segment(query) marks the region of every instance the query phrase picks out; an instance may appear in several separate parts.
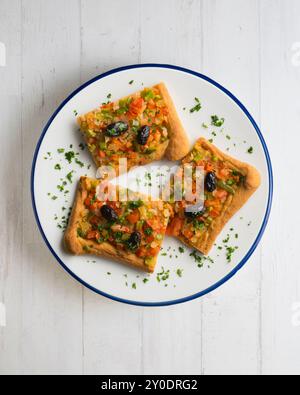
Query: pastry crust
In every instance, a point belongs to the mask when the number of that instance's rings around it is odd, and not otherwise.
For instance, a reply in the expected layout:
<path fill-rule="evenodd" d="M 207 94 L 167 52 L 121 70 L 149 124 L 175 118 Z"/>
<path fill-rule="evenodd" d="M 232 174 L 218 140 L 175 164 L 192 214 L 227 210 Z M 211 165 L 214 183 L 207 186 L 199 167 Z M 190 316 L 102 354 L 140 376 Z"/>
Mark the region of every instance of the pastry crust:
<path fill-rule="evenodd" d="M 213 246 L 218 236 L 228 222 L 246 203 L 259 187 L 261 183 L 261 178 L 259 172 L 252 166 L 246 163 L 240 161 L 226 154 L 203 138 L 200 138 L 196 144 L 199 145 L 206 150 L 210 151 L 219 158 L 227 163 L 232 169 L 240 172 L 244 177 L 244 181 L 243 185 L 239 186 L 235 194 L 233 195 L 229 195 L 225 202 L 220 216 L 214 219 L 212 223 L 198 243 L 194 243 L 182 235 L 178 236 L 178 237 L 183 243 L 200 251 L 202 254 L 207 255 Z"/>
<path fill-rule="evenodd" d="M 122 262 L 141 270 L 151 273 L 153 273 L 157 262 L 158 256 L 154 257 L 150 264 L 145 264 L 145 260 L 139 257 L 133 253 L 115 248 L 112 244 L 105 242 L 99 244 L 95 241 L 91 240 L 87 240 L 79 236 L 77 230 L 82 214 L 85 210 L 84 202 L 88 195 L 87 189 L 85 187 L 85 181 L 89 179 L 82 176 L 79 182 L 73 207 L 68 226 L 64 236 L 64 245 L 69 252 L 76 255 L 90 254 L 109 258 L 119 262 Z M 135 195 L 143 199 L 143 195 L 135 194 Z"/>
<path fill-rule="evenodd" d="M 167 106 L 169 110 L 170 137 L 169 145 L 167 147 L 165 155 L 167 159 L 173 161 L 180 160 L 187 155 L 190 150 L 190 143 L 187 135 L 178 114 L 172 99 L 165 84 L 162 82 L 157 85 Z"/>

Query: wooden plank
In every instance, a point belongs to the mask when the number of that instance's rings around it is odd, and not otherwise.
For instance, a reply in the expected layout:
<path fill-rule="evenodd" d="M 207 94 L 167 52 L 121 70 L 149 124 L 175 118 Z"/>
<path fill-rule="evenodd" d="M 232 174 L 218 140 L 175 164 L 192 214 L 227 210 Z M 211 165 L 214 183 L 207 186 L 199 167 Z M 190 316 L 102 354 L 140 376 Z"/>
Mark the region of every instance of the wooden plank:
<path fill-rule="evenodd" d="M 0 145 L 0 153 L 2 161 L 0 172 L 0 212 L 4 231 L 0 231 L 0 243 L 1 247 L 0 262 L 0 302 L 3 306 L 2 311 L 6 316 L 2 323 L 7 325 L 0 327 L 0 372 L 3 374 L 20 372 L 21 364 L 19 351 L 21 346 L 22 330 L 22 282 L 21 278 L 23 258 L 22 253 L 22 176 L 20 170 L 22 165 L 21 128 L 21 34 L 21 2 L 4 0 L 0 4 L 0 40 L 6 50 L 6 66 L 0 66 L 0 102 L 1 110 L 0 114 L 1 134 L 4 143 Z"/>
<path fill-rule="evenodd" d="M 234 279 L 205 299 L 203 311 L 203 374 L 259 374 L 261 353 L 260 344 L 260 252 L 259 249 L 245 267 Z M 258 1 L 248 0 L 241 1 L 235 0 L 220 0 L 216 1 L 204 0 L 203 14 L 204 26 L 203 30 L 204 54 L 204 64 L 203 71 L 230 89 L 244 102 L 259 121 L 260 77 L 259 18 L 259 12 Z"/>
<path fill-rule="evenodd" d="M 300 292 L 300 271 L 298 254 L 300 213 L 298 209 L 291 211 L 291 194 L 297 194 L 299 187 L 296 179 L 297 169 L 299 168 L 298 149 L 300 143 L 299 126 L 300 119 L 299 102 L 300 70 L 295 49 L 299 49 L 300 35 L 299 17 L 300 13 L 300 3 L 296 0 L 286 1 L 282 0 L 270 1 L 262 0 L 261 5 L 262 47 L 262 125 L 266 136 L 274 166 L 275 180 L 278 186 L 275 191 L 275 195 L 271 219 L 263 245 L 263 281 L 262 285 L 263 307 L 262 337 L 263 353 L 263 374 L 300 374 L 300 328 L 293 316 L 299 312 Z"/>
<path fill-rule="evenodd" d="M 151 2 L 143 0 L 141 10 L 141 60 L 143 63 L 152 62 L 174 64 L 199 70 L 202 59 L 202 32 L 201 17 L 202 1 L 196 0 L 152 0 Z"/>
<path fill-rule="evenodd" d="M 200 374 L 202 367 L 202 322 L 201 318 L 202 308 L 202 302 L 198 300 L 192 303 L 174 307 L 148 310 L 144 311 L 143 330 L 143 370 L 145 374 L 186 374 Z M 201 71 L 202 57 L 202 45 L 201 34 L 202 30 L 201 5 L 199 1 L 172 0 L 162 1 L 155 0 L 150 2 L 142 1 L 141 26 L 141 62 L 151 62 L 177 64 Z"/>
<path fill-rule="evenodd" d="M 127 306 L 107 300 L 85 289 L 84 294 L 84 374 L 140 374 L 142 365 L 141 335 L 142 309 Z M 139 16 L 140 8 L 138 0 L 127 1 L 119 0 L 113 0 L 108 3 L 104 0 L 83 0 L 82 4 L 81 15 L 82 24 L 81 29 L 81 68 L 82 80 L 86 80 L 104 71 L 119 66 L 139 62 L 140 52 Z"/>
<path fill-rule="evenodd" d="M 78 3 L 71 0 L 61 1 L 42 1 L 29 0 L 23 2 L 22 15 L 22 144 L 23 148 L 22 159 L 23 164 L 21 173 L 23 181 L 23 227 L 22 306 L 22 346 L 20 350 L 22 373 L 81 373 L 82 365 L 82 288 L 61 269 L 44 244 L 37 230 L 28 193 L 28 183 L 33 152 L 34 147 L 45 123 L 57 106 L 79 83 L 80 46 L 79 11 Z"/>

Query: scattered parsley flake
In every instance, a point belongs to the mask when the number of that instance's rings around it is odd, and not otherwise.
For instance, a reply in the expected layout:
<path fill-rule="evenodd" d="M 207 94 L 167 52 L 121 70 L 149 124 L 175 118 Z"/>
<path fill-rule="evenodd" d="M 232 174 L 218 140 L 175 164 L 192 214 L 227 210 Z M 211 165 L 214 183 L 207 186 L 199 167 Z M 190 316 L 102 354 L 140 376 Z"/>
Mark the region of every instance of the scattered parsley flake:
<path fill-rule="evenodd" d="M 61 168 L 60 164 L 56 164 L 54 168 L 56 170 L 61 170 Z"/>
<path fill-rule="evenodd" d="M 211 124 L 216 127 L 220 127 L 224 124 L 225 120 L 226 119 L 222 118 L 220 119 L 217 115 L 213 115 L 212 117 L 211 115 Z"/>
<path fill-rule="evenodd" d="M 136 283 L 133 283 L 132 286 L 133 289 L 136 289 L 137 288 Z"/>
<path fill-rule="evenodd" d="M 247 152 L 250 154 L 252 154 L 254 152 L 254 148 L 251 146 L 248 150 Z"/>
<path fill-rule="evenodd" d="M 82 169 L 84 167 L 84 163 L 80 161 L 80 160 L 76 158 L 75 161 L 76 165 L 77 163 Z"/>
<path fill-rule="evenodd" d="M 72 151 L 68 151 L 70 152 L 65 153 L 65 158 L 70 164 L 72 161 L 75 157 L 75 153 Z"/>
<path fill-rule="evenodd" d="M 190 113 L 199 112 L 201 110 L 202 106 L 200 101 L 199 98 L 195 97 L 196 105 L 192 108 L 190 109 Z"/>
<path fill-rule="evenodd" d="M 165 270 L 163 266 L 161 272 L 158 273 L 156 279 L 157 277 L 157 281 L 159 282 L 168 280 L 170 275 L 170 270 Z"/>
<path fill-rule="evenodd" d="M 230 239 L 230 235 L 228 234 L 226 238 L 226 239 L 223 240 L 223 243 L 226 244 L 228 243 Z"/>
<path fill-rule="evenodd" d="M 178 249 L 181 254 L 182 254 L 186 251 L 185 250 L 181 245 Z"/>
<path fill-rule="evenodd" d="M 234 252 L 239 248 L 237 247 L 227 247 L 226 250 L 226 258 L 228 263 L 231 263 L 232 261 L 232 256 Z"/>
<path fill-rule="evenodd" d="M 72 171 L 66 175 L 66 177 L 71 184 L 73 181 L 72 179 L 74 171 Z"/>
<path fill-rule="evenodd" d="M 56 151 L 60 154 L 61 154 L 65 152 L 65 149 L 61 148 Z"/>
<path fill-rule="evenodd" d="M 183 274 L 183 270 L 181 269 L 177 269 L 176 274 L 179 275 L 177 276 L 181 278 Z"/>
<path fill-rule="evenodd" d="M 129 81 L 129 85 L 132 85 L 134 82 L 134 80 L 130 80 L 132 81 Z"/>

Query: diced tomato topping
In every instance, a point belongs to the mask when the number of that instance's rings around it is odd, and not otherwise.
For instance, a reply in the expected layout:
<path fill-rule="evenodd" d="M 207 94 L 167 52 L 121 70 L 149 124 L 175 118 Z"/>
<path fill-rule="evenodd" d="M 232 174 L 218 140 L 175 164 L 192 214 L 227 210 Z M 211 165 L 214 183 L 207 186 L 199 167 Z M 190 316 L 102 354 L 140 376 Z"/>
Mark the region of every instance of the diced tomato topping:
<path fill-rule="evenodd" d="M 90 197 L 87 197 L 84 202 L 84 203 L 86 207 L 90 207 L 91 205 L 91 201 Z"/>
<path fill-rule="evenodd" d="M 135 224 L 139 221 L 140 217 L 139 211 L 137 210 L 134 211 L 127 216 L 127 220 L 128 220 L 130 224 Z"/>
<path fill-rule="evenodd" d="M 136 252 L 136 255 L 139 257 L 146 257 L 147 255 L 147 249 L 144 247 L 139 248 Z"/>
<path fill-rule="evenodd" d="M 94 225 L 98 225 L 99 221 L 99 217 L 95 216 L 94 216 L 90 218 L 90 223 Z"/>
<path fill-rule="evenodd" d="M 205 165 L 205 171 L 210 172 L 212 172 L 214 169 L 213 165 L 211 163 L 207 162 Z"/>
<path fill-rule="evenodd" d="M 92 239 L 98 239 L 99 237 L 99 232 L 94 230 L 95 231 L 91 230 L 87 233 L 87 239 L 91 240 Z"/>
<path fill-rule="evenodd" d="M 155 247 L 157 248 L 150 248 L 147 252 L 147 256 L 152 257 L 156 256 L 160 251 L 160 247 Z"/>
<path fill-rule="evenodd" d="M 214 209 L 210 212 L 210 216 L 213 218 L 217 218 L 220 214 L 220 212 Z"/>
<path fill-rule="evenodd" d="M 137 249 L 136 255 L 139 257 L 145 258 L 146 257 L 152 257 L 157 255 L 160 251 L 160 247 L 152 248 L 148 249 L 144 247 L 141 247 L 138 251 Z"/>
<path fill-rule="evenodd" d="M 167 230 L 167 234 L 173 236 L 179 236 L 180 232 L 184 222 L 184 219 L 177 217 L 175 217 L 171 222 Z"/>
<path fill-rule="evenodd" d="M 230 170 L 225 168 L 221 169 L 217 172 L 217 177 L 223 180 L 229 179 L 228 178 L 230 174 Z"/>
<path fill-rule="evenodd" d="M 129 109 L 129 114 L 131 117 L 135 117 L 139 115 L 141 111 L 144 104 L 144 101 L 142 97 L 134 99 L 130 104 Z"/>
<path fill-rule="evenodd" d="M 186 228 L 188 229 L 184 229 L 182 232 L 185 237 L 189 239 L 193 237 L 194 234 L 193 233 L 190 229 Z"/>
<path fill-rule="evenodd" d="M 221 200 L 225 199 L 228 195 L 228 192 L 224 190 L 216 190 L 214 193 L 214 197 L 215 197 Z"/>
<path fill-rule="evenodd" d="M 149 244 L 153 242 L 155 240 L 154 236 L 147 236 L 146 238 L 146 242 Z"/>

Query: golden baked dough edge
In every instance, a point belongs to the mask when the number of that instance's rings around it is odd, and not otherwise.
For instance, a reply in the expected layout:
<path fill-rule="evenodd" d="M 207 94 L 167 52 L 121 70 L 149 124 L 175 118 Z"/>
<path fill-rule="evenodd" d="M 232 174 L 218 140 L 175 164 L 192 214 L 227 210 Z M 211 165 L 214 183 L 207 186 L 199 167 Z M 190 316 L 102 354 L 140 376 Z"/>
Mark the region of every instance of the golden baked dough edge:
<path fill-rule="evenodd" d="M 77 225 L 81 214 L 84 209 L 84 201 L 87 196 L 87 190 L 83 187 L 86 177 L 81 177 L 79 182 L 73 207 L 68 226 L 64 235 L 64 244 L 68 252 L 77 255 L 81 255 L 88 254 L 102 256 L 120 262 L 120 261 L 126 264 L 147 272 L 152 273 L 154 272 L 157 260 L 157 256 L 151 265 L 146 265 L 143 259 L 138 257 L 134 254 L 119 250 L 110 244 L 105 242 L 106 243 L 99 244 L 91 240 L 86 240 L 78 236 L 77 231 Z"/>
<path fill-rule="evenodd" d="M 160 90 L 160 91 L 163 98 L 167 106 L 169 111 L 170 139 L 165 155 L 167 159 L 173 161 L 180 160 L 188 154 L 190 150 L 190 144 L 189 139 L 185 130 L 179 117 L 173 101 L 165 84 L 162 82 L 155 86 Z"/>
<path fill-rule="evenodd" d="M 244 186 L 239 188 L 235 194 L 230 196 L 226 203 L 225 208 L 222 212 L 221 216 L 214 220 L 212 227 L 206 232 L 206 237 L 197 244 L 192 243 L 184 237 L 177 237 L 185 244 L 198 250 L 205 255 L 209 254 L 217 238 L 227 223 L 246 203 L 259 187 L 261 183 L 261 177 L 257 169 L 249 164 L 240 161 L 226 154 L 203 138 L 200 138 L 196 144 L 201 144 L 202 147 L 211 151 L 223 160 L 225 160 L 231 164 L 235 168 L 239 170 L 245 177 L 245 181 Z"/>

